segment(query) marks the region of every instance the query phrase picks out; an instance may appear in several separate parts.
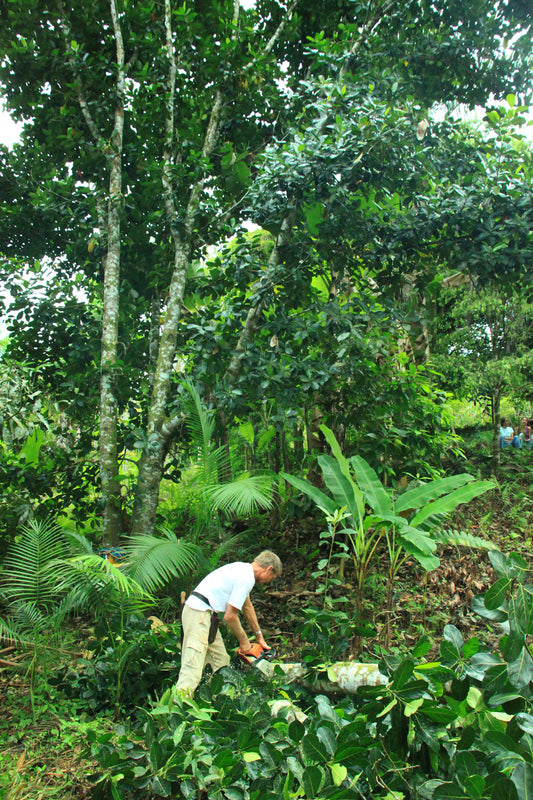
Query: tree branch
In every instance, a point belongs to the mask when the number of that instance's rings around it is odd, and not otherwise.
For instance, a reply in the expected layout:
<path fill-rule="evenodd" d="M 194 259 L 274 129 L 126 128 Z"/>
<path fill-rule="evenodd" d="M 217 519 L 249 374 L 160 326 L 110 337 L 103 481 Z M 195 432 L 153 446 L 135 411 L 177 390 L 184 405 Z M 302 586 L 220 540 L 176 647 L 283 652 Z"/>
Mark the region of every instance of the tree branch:
<path fill-rule="evenodd" d="M 83 82 L 74 55 L 71 44 L 73 39 L 62 0 L 57 0 L 57 4 L 59 12 L 59 22 L 65 43 L 65 47 L 66 53 L 75 81 L 77 97 L 79 105 L 86 123 L 95 142 L 99 147 L 103 138 L 94 119 L 91 114 L 88 105 L 83 88 Z"/>

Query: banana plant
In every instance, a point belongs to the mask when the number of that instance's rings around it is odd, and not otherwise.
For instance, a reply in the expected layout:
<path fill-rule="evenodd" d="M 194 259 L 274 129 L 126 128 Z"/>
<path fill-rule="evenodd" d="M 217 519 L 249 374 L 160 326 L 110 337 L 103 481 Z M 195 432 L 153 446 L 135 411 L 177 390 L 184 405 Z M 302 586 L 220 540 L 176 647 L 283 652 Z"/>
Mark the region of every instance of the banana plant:
<path fill-rule="evenodd" d="M 328 493 L 312 485 L 309 481 L 289 475 L 283 477 L 296 488 L 306 493 L 329 518 L 333 518 L 339 509 L 344 509 L 344 527 L 338 530 L 338 534 L 344 534 L 349 544 L 355 575 L 356 597 L 356 609 L 359 613 L 363 607 L 365 582 L 375 559 L 379 543 L 385 540 L 388 557 L 386 611 L 392 611 L 394 582 L 403 563 L 412 556 L 426 572 L 438 567 L 440 562 L 436 552 L 438 545 L 446 542 L 447 535 L 443 528 L 443 521 L 455 508 L 494 487 L 492 482 L 478 480 L 466 473 L 433 480 L 397 495 L 383 486 L 373 468 L 360 456 L 345 457 L 332 431 L 323 424 L 321 428 L 333 455 L 319 455 L 318 461 Z M 493 544 L 465 533 L 454 533 L 454 543 L 487 549 L 495 549 Z"/>

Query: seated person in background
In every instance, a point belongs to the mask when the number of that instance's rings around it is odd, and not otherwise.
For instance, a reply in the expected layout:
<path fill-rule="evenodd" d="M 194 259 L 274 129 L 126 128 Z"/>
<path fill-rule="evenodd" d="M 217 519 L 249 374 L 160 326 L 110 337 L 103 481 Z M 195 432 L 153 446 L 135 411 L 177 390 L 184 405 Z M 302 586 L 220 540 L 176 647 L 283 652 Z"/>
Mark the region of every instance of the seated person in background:
<path fill-rule="evenodd" d="M 522 442 L 518 435 L 515 435 L 514 430 L 511 425 L 507 425 L 507 420 L 502 417 L 500 428 L 500 448 L 511 446 L 518 449 L 521 448 Z"/>
<path fill-rule="evenodd" d="M 532 425 L 533 421 L 523 417 L 521 421 L 521 429 L 520 436 L 522 440 L 523 445 L 527 446 L 527 449 L 531 449 L 533 445 L 533 429 Z"/>

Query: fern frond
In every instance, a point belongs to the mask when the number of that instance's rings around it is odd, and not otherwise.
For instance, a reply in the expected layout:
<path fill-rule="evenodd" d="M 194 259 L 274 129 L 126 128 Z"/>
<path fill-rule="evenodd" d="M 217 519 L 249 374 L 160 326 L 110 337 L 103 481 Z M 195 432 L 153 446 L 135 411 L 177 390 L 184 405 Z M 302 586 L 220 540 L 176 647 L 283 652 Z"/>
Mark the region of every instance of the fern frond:
<path fill-rule="evenodd" d="M 191 436 L 193 444 L 197 449 L 198 455 L 198 465 L 202 483 L 207 484 L 216 480 L 219 472 L 227 466 L 228 455 L 225 447 L 215 448 L 212 439 L 215 428 L 215 416 L 212 410 L 206 409 L 196 388 L 190 381 L 183 381 L 182 386 L 187 390 L 189 397 L 186 406 L 187 416 L 185 424 Z"/>

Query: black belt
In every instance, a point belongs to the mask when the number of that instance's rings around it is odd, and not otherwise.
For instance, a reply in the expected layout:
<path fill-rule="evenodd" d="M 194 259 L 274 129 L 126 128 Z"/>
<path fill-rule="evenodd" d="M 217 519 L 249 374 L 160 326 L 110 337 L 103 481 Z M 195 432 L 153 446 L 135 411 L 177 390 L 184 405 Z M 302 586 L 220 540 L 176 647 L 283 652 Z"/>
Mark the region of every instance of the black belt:
<path fill-rule="evenodd" d="M 203 602 L 210 608 L 211 608 L 211 604 L 209 600 L 205 596 L 200 593 L 196 591 L 191 591 L 191 595 L 199 599 Z"/>

